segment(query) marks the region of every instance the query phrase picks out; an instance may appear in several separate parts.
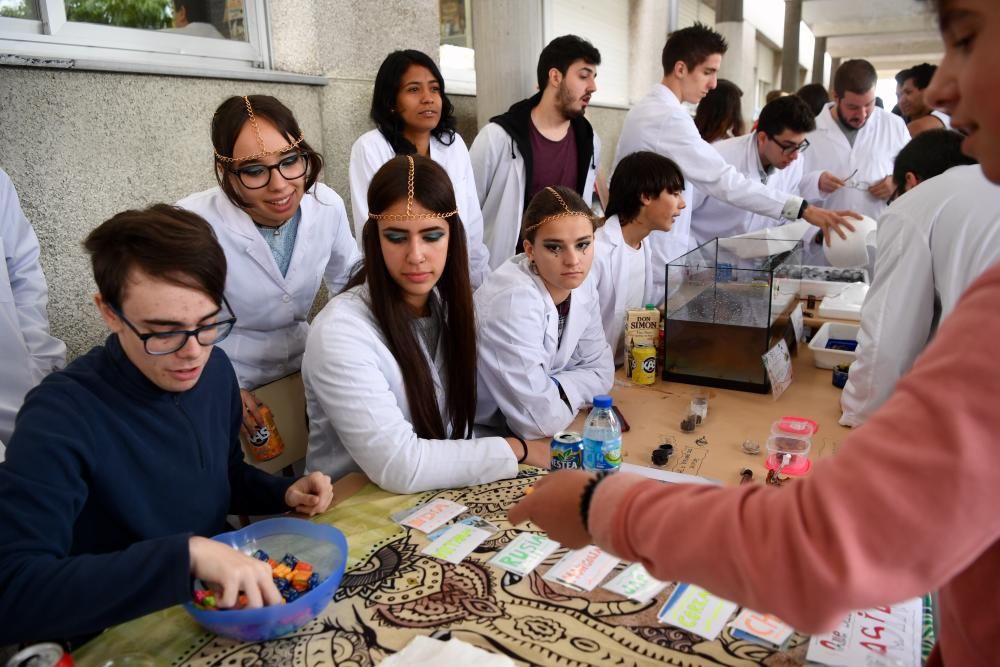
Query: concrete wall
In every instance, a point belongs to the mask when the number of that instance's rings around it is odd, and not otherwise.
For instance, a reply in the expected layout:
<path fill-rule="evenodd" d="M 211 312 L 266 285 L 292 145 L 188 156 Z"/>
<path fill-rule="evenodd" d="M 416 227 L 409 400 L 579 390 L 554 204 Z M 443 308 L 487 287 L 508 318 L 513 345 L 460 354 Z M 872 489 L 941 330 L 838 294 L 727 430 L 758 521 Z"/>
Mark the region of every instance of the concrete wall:
<path fill-rule="evenodd" d="M 438 57 L 438 0 L 381 0 L 376 4 L 339 0 L 282 0 L 270 3 L 273 65 L 278 70 L 326 76 L 330 84 L 324 87 L 243 81 L 23 68 L 0 67 L 0 166 L 10 174 L 25 210 L 40 239 L 42 264 L 50 287 L 49 312 L 53 334 L 66 342 L 70 359 L 105 339 L 105 331 L 91 300 L 96 288 L 80 243 L 87 233 L 114 213 L 160 201 L 173 202 L 184 195 L 215 185 L 209 123 L 216 106 L 227 96 L 257 93 L 276 95 L 294 111 L 310 143 L 325 154 L 328 166 L 322 179 L 349 201 L 347 175 L 350 146 L 359 135 L 372 127 L 368 119 L 372 82 L 383 57 L 394 49 L 415 48 Z"/>

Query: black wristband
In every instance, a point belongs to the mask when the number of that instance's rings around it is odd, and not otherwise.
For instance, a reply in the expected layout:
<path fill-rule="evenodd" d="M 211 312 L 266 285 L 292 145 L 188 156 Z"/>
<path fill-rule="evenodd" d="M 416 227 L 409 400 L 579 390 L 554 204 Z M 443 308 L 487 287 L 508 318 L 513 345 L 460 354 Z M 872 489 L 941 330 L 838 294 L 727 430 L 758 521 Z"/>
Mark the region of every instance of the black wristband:
<path fill-rule="evenodd" d="M 798 219 L 802 219 L 806 211 L 809 206 L 808 202 L 804 199 L 803 199 L 797 218 Z"/>
<path fill-rule="evenodd" d="M 521 456 L 517 460 L 518 463 L 522 463 L 526 460 L 528 453 L 528 448 L 526 443 L 524 439 L 514 434 L 513 437 L 521 444 L 523 451 Z"/>
<path fill-rule="evenodd" d="M 580 514 L 584 529 L 589 531 L 588 525 L 590 504 L 594 493 L 599 482 L 605 478 L 610 473 L 604 472 L 598 472 L 595 476 L 584 488 L 581 495 L 580 506 Z"/>

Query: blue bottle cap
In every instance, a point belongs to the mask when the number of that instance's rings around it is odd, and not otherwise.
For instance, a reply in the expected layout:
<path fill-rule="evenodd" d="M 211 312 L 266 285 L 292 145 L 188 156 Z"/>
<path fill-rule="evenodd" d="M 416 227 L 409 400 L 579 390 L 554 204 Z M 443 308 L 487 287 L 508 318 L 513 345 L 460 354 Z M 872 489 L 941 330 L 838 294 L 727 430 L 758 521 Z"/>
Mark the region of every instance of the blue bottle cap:
<path fill-rule="evenodd" d="M 613 402 L 611 395 L 599 395 L 594 397 L 593 402 L 593 406 L 596 408 L 610 408 Z"/>

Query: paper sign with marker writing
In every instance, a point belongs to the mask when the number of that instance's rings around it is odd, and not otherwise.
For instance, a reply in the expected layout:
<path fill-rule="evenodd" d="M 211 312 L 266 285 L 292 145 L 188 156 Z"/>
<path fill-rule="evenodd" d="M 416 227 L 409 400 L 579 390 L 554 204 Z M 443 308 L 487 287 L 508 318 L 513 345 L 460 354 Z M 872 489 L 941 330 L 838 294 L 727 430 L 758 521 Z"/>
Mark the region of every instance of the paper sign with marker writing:
<path fill-rule="evenodd" d="M 722 599 L 695 585 L 683 583 L 679 583 L 667 601 L 658 613 L 658 619 L 662 622 L 696 634 L 708 640 L 714 640 L 724 628 L 733 612 L 738 608 L 736 604 Z"/>
<path fill-rule="evenodd" d="M 498 529 L 496 526 L 478 515 L 470 515 L 459 520 L 457 524 L 469 525 L 486 531 L 492 534 L 496 533 Z M 427 538 L 433 541 L 445 533 L 451 526 L 443 526 L 427 534 Z"/>
<path fill-rule="evenodd" d="M 790 316 L 790 318 L 793 328 L 796 342 L 803 341 L 804 323 L 803 311 L 801 301 L 793 311 Z"/>
<path fill-rule="evenodd" d="M 786 342 L 783 338 L 762 357 L 772 388 L 772 395 L 776 401 L 792 382 L 792 369 L 790 353 Z"/>
<path fill-rule="evenodd" d="M 922 599 L 916 598 L 905 602 L 852 613 L 833 631 L 811 637 L 806 660 L 831 666 L 900 667 L 918 667 L 921 663 Z"/>
<path fill-rule="evenodd" d="M 455 564 L 459 563 L 492 534 L 487 531 L 464 524 L 457 524 L 452 526 L 440 537 L 429 544 L 421 553 Z"/>
<path fill-rule="evenodd" d="M 668 584 L 652 577 L 640 563 L 633 563 L 602 587 L 607 590 L 640 602 L 646 602 L 656 597 Z"/>
<path fill-rule="evenodd" d="M 559 548 L 559 544 L 540 533 L 521 533 L 509 544 L 488 562 L 493 565 L 524 577 L 555 551 Z"/>
<path fill-rule="evenodd" d="M 754 640 L 761 640 L 780 647 L 794 632 L 793 628 L 774 616 L 757 612 L 744 608 L 737 616 L 731 625 L 734 636 Z"/>
<path fill-rule="evenodd" d="M 585 591 L 591 591 L 599 585 L 603 579 L 620 563 L 619 559 L 603 552 L 599 547 L 591 545 L 582 549 L 569 552 L 545 574 L 543 578 L 551 581 L 555 581 Z"/>
<path fill-rule="evenodd" d="M 467 509 L 465 506 L 445 499 L 436 499 L 417 508 L 400 521 L 400 524 L 426 533 L 430 533 Z"/>

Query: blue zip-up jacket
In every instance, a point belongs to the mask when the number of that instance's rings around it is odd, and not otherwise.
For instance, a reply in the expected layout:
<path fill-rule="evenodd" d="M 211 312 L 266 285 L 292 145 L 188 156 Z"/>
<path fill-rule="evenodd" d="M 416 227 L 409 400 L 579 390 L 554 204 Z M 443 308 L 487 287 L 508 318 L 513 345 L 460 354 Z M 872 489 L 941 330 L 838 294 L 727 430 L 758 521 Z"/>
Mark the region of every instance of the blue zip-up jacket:
<path fill-rule="evenodd" d="M 47 378 L 28 395 L 18 415 L 5 462 L 0 465 L 0 644 L 77 637 L 186 601 L 192 595 L 188 541 L 192 535 L 210 536 L 226 530 L 226 514 L 268 514 L 286 511 L 283 494 L 294 480 L 274 477 L 244 463 L 239 435 L 242 407 L 234 370 L 222 349 L 214 348 L 196 386 L 183 393 L 166 392 L 149 381 L 128 359 L 114 334 L 104 343 Z"/>

